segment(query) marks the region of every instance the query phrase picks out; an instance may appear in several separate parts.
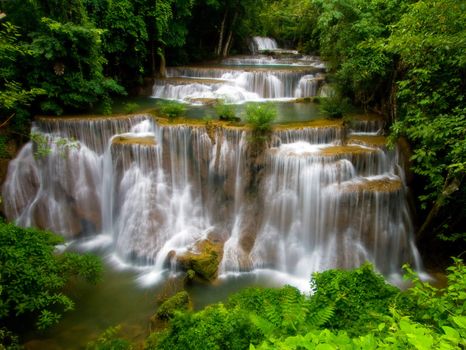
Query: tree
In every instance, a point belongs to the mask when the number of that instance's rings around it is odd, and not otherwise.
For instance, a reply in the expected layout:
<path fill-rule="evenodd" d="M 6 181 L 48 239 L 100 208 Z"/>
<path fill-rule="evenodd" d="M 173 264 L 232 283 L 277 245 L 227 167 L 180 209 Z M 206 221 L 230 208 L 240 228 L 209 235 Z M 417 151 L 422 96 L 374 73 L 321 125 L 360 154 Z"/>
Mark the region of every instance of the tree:
<path fill-rule="evenodd" d="M 41 101 L 40 106 L 42 111 L 57 114 L 62 114 L 66 108 L 73 110 L 85 108 L 101 100 L 108 101 L 110 93 L 122 93 L 123 89 L 114 80 L 107 78 L 103 75 L 103 65 L 105 61 L 101 54 L 100 48 L 102 31 L 86 25 L 76 25 L 70 22 L 64 24 L 48 18 L 43 18 L 41 30 L 30 35 L 33 39 L 30 46 L 35 58 L 32 63 L 28 78 L 30 83 L 47 91 L 47 98 Z"/>
<path fill-rule="evenodd" d="M 403 73 L 398 83 L 399 119 L 392 127 L 392 131 L 395 136 L 406 135 L 413 147 L 413 170 L 424 179 L 424 186 L 420 200 L 426 212 L 425 220 L 418 232 L 418 239 L 422 240 L 434 233 L 456 233 L 456 237 L 465 237 L 465 218 L 466 191 L 464 187 L 466 168 L 466 110 L 464 93 L 466 86 L 466 21 L 464 4 L 453 0 L 438 1 L 423 0 L 410 5 L 409 9 L 394 27 L 386 48 L 399 56 Z"/>
<path fill-rule="evenodd" d="M 104 70 L 108 76 L 112 76 L 121 84 L 128 88 L 141 84 L 145 71 L 145 63 L 147 59 L 147 51 L 148 33 L 143 13 L 141 13 L 138 2 L 123 0 L 117 0 L 113 1 L 105 0 L 84 0 L 89 19 L 95 27 L 103 30 L 102 37 L 102 53 L 107 61 L 104 66 Z"/>
<path fill-rule="evenodd" d="M 63 294 L 62 289 L 71 278 L 78 277 L 92 283 L 99 281 L 102 268 L 100 261 L 95 256 L 72 253 L 55 254 L 55 246 L 64 242 L 61 238 L 49 232 L 37 230 L 32 228 L 26 229 L 1 222 L 0 227 L 0 265 L 1 269 L 0 282 L 0 326 L 7 327 L 13 330 L 30 325 L 32 321 L 38 329 L 43 329 L 59 321 L 63 313 L 72 309 L 74 305 L 70 298 Z"/>

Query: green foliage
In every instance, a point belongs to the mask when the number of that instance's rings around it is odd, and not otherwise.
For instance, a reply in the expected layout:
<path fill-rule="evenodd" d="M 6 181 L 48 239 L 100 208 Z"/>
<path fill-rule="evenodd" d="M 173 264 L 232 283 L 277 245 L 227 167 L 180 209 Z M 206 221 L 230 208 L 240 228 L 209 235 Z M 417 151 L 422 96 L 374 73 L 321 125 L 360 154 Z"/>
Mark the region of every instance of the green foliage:
<path fill-rule="evenodd" d="M 443 207 L 439 213 L 441 218 L 428 229 L 447 235 L 458 230 L 464 234 L 465 213 L 462 208 L 466 200 L 466 193 L 463 184 L 466 167 L 466 109 L 464 104 L 465 66 L 464 52 L 466 45 L 466 19 L 464 15 L 464 4 L 451 0 L 439 2 L 427 0 L 413 3 L 393 29 L 386 48 L 400 56 L 405 73 L 398 82 L 398 95 L 401 112 L 399 120 L 391 127 L 394 136 L 406 136 L 413 146 L 413 170 L 425 180 L 424 190 L 420 198 L 424 209 Z"/>
<path fill-rule="evenodd" d="M 250 342 L 256 343 L 261 339 L 261 335 L 257 328 L 251 324 L 248 314 L 244 310 L 236 309 L 228 309 L 222 304 L 215 304 L 197 313 L 176 314 L 174 318 L 170 320 L 170 327 L 166 332 L 158 333 L 154 333 L 150 336 L 146 345 L 146 349 L 194 350 L 205 349 L 219 350 L 238 349 L 245 349 L 249 346 Z"/>
<path fill-rule="evenodd" d="M 329 320 L 325 325 L 333 329 L 343 329 L 347 331 L 351 334 L 359 334 L 376 327 L 381 317 L 389 314 L 389 310 L 391 305 L 397 302 L 398 289 L 388 284 L 381 275 L 375 273 L 371 265 L 365 263 L 360 268 L 348 271 L 342 270 L 330 270 L 314 274 L 311 283 L 314 293 L 311 303 L 311 310 L 320 310 L 328 305 L 334 305 L 334 317 Z"/>
<path fill-rule="evenodd" d="M 186 106 L 183 104 L 178 102 L 172 101 L 168 102 L 164 102 L 160 108 L 162 115 L 166 117 L 170 120 L 183 116 L 186 112 Z"/>
<path fill-rule="evenodd" d="M 53 138 L 49 138 L 43 134 L 34 132 L 31 132 L 29 136 L 34 145 L 34 155 L 35 159 L 45 158 L 51 153 L 53 148 L 55 148 L 59 155 L 64 158 L 66 157 L 70 149 L 76 149 L 80 146 L 77 141 L 73 139 L 63 138 L 59 137 Z"/>
<path fill-rule="evenodd" d="M 185 311 L 191 309 L 191 301 L 189 296 L 186 291 L 181 291 L 176 294 L 161 304 L 156 313 L 156 317 L 162 320 L 166 320 L 170 319 L 174 317 L 176 311 Z"/>
<path fill-rule="evenodd" d="M 121 329 L 120 325 L 115 327 L 111 327 L 107 329 L 100 335 L 98 339 L 87 344 L 86 349 L 89 350 L 132 350 L 133 348 L 129 341 L 117 337 Z"/>
<path fill-rule="evenodd" d="M 455 325 L 455 317 L 461 317 L 466 316 L 466 267 L 460 259 L 454 259 L 454 264 L 447 269 L 447 275 L 448 287 L 444 288 L 437 288 L 421 280 L 412 270 L 409 266 L 405 266 L 406 273 L 406 278 L 413 282 L 413 287 L 408 290 L 410 298 L 416 301 L 416 306 L 414 314 L 418 321 L 429 324 L 436 327 L 451 327 Z"/>
<path fill-rule="evenodd" d="M 139 109 L 139 105 L 136 103 L 130 103 L 132 102 L 125 104 L 124 109 L 124 113 L 126 114 L 130 114 L 134 113 Z"/>
<path fill-rule="evenodd" d="M 0 117 L 5 124 L 10 117 L 17 116 L 11 123 L 16 132 L 23 132 L 23 123 L 20 116 L 24 115 L 26 110 L 37 96 L 45 94 L 45 90 L 35 87 L 29 88 L 25 88 L 21 78 L 21 70 L 18 64 L 23 60 L 32 58 L 31 52 L 25 44 L 21 40 L 21 36 L 18 28 L 9 22 L 0 23 Z"/>
<path fill-rule="evenodd" d="M 20 344 L 19 346 L 19 341 L 17 336 L 7 329 L 2 327 L 1 329 L 0 327 L 0 349 L 3 350 L 22 350 L 23 348 Z"/>
<path fill-rule="evenodd" d="M 6 135 L 0 135 L 0 158 L 6 159 L 10 158 L 10 155 L 7 149 L 7 147 L 8 139 Z"/>
<path fill-rule="evenodd" d="M 246 114 L 245 118 L 247 123 L 251 126 L 252 132 L 252 139 L 253 143 L 257 144 L 261 144 L 268 140 L 270 136 L 272 129 L 272 122 L 276 119 L 277 113 L 276 109 L 274 105 L 269 103 L 260 103 L 262 104 L 251 103 L 246 106 L 245 114 Z"/>
<path fill-rule="evenodd" d="M 385 282 L 382 276 L 374 272 L 370 264 L 351 271 L 331 270 L 315 274 L 312 281 L 314 294 L 308 297 L 289 285 L 280 289 L 262 288 L 249 288 L 231 296 L 226 304 L 214 304 L 197 313 L 177 313 L 169 322 L 169 327 L 166 331 L 151 334 L 146 345 L 147 349 L 344 349 L 413 349 L 426 350 L 463 348 L 466 344 L 465 280 L 466 269 L 461 260 L 455 260 L 455 264 L 448 269 L 448 287 L 438 289 L 421 280 L 407 267 L 408 277 L 413 283 L 413 287 L 403 293 Z"/>
<path fill-rule="evenodd" d="M 239 119 L 236 115 L 235 109 L 233 105 L 229 105 L 224 103 L 222 100 L 217 103 L 216 103 L 214 107 L 216 113 L 218 117 L 218 119 L 228 121 L 236 121 Z"/>
<path fill-rule="evenodd" d="M 62 293 L 63 288 L 69 279 L 75 276 L 94 283 L 98 280 L 102 269 L 100 261 L 96 257 L 89 255 L 79 255 L 71 253 L 55 254 L 55 245 L 62 243 L 62 239 L 52 233 L 31 228 L 27 229 L 21 228 L 11 224 L 0 223 L 0 264 L 2 272 L 0 279 L 1 292 L 0 297 L 0 314 L 1 324 L 13 327 L 23 322 L 25 323 L 34 322 L 37 328 L 44 329 L 58 322 L 63 312 L 73 309 L 74 305 L 71 299 Z"/>
<path fill-rule="evenodd" d="M 30 83 L 34 84 L 47 91 L 47 99 L 43 100 L 40 105 L 42 110 L 49 113 L 62 114 L 65 108 L 73 110 L 86 108 L 100 100 L 108 101 L 109 93 L 123 93 L 123 88 L 114 81 L 103 76 L 103 65 L 105 61 L 100 50 L 102 31 L 87 25 L 78 25 L 71 23 L 61 23 L 48 18 L 42 18 L 40 31 L 32 34 L 31 49 L 34 55 L 33 63 L 29 77 Z"/>
<path fill-rule="evenodd" d="M 349 103 L 347 98 L 343 98 L 339 93 L 333 93 L 327 97 L 320 97 L 319 101 L 320 105 L 320 110 L 322 114 L 328 117 L 333 118 L 342 118 L 349 110 Z"/>

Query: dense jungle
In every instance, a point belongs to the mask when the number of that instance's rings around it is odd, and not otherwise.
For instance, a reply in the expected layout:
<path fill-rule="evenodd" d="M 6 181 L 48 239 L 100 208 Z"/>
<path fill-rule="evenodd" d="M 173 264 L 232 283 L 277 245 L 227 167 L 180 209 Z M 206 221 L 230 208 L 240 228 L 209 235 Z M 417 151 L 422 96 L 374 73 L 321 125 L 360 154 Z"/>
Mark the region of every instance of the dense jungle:
<path fill-rule="evenodd" d="M 462 260 L 466 241 L 466 2 L 458 0 L 110 0 L 0 0 L 0 178 L 2 184 L 0 234 L 0 349 L 433 349 L 463 349 L 466 345 L 466 268 Z"/>

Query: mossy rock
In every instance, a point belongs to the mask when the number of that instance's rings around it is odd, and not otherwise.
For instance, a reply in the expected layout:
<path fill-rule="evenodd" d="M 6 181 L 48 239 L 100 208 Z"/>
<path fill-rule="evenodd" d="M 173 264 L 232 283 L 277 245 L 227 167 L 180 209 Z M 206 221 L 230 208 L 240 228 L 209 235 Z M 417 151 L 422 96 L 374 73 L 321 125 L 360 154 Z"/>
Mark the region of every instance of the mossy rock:
<path fill-rule="evenodd" d="M 162 303 L 155 314 L 155 318 L 162 320 L 168 320 L 174 317 L 176 311 L 187 311 L 192 310 L 192 303 L 188 293 L 185 291 L 181 291 L 176 294 Z"/>
<path fill-rule="evenodd" d="M 189 251 L 183 255 L 177 257 L 178 264 L 185 270 L 187 271 L 191 270 L 195 272 L 196 276 L 204 280 L 211 281 L 217 279 L 218 268 L 223 256 L 223 244 L 220 242 L 207 239 L 196 242 L 193 251 Z"/>

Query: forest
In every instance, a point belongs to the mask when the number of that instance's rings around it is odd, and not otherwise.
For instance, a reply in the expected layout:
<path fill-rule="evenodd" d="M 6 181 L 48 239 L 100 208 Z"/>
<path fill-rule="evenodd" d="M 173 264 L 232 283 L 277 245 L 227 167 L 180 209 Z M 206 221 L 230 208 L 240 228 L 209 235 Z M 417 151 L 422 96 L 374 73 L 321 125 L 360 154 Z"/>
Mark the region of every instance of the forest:
<path fill-rule="evenodd" d="M 319 56 L 325 64 L 325 79 L 333 94 L 317 98 L 316 102 L 331 120 L 341 119 L 343 124 L 352 109 L 382 116 L 389 147 L 403 144 L 410 156 L 405 176 L 410 178 L 411 208 L 416 218 L 413 227 L 414 239 L 427 268 L 445 273 L 445 284 L 438 286 L 425 281 L 409 264 L 403 267 L 409 287 L 402 290 L 388 283 L 370 263 L 352 270 L 336 269 L 316 272 L 309 278 L 312 294 L 304 294 L 294 287 L 270 288 L 247 288 L 203 309 L 194 308 L 189 293 L 178 289 L 162 300 L 151 320 L 150 332 L 136 343 L 124 338 L 116 324 L 86 345 L 88 349 L 458 349 L 466 347 L 466 269 L 461 259 L 466 242 L 466 102 L 466 2 L 454 0 L 153 0 L 9 0 L 0 2 L 0 156 L 4 181 L 8 163 L 23 145 L 32 139 L 39 150 L 43 141 L 30 131 L 35 117 L 96 114 L 111 116 L 119 100 L 142 95 L 156 80 L 167 78 L 167 68 L 219 62 L 227 57 L 249 53 L 251 38 L 255 36 L 275 38 L 280 47 L 295 49 L 302 55 Z M 63 239 L 50 232 L 16 226 L 3 219 L 0 226 L 0 349 L 19 349 L 32 332 L 42 332 L 60 322 L 62 315 L 76 307 L 66 292 L 78 279 L 98 284 L 102 277 L 103 263 L 94 255 L 68 252 L 57 254 L 54 247 L 63 243 Z M 248 123 L 252 126 L 254 155 L 259 158 L 269 138 L 273 113 L 266 107 L 247 107 Z M 218 114 L 233 113 L 227 105 L 220 105 Z M 193 283 L 190 268 L 182 283 Z M 213 123 L 205 116 L 207 126 Z"/>

